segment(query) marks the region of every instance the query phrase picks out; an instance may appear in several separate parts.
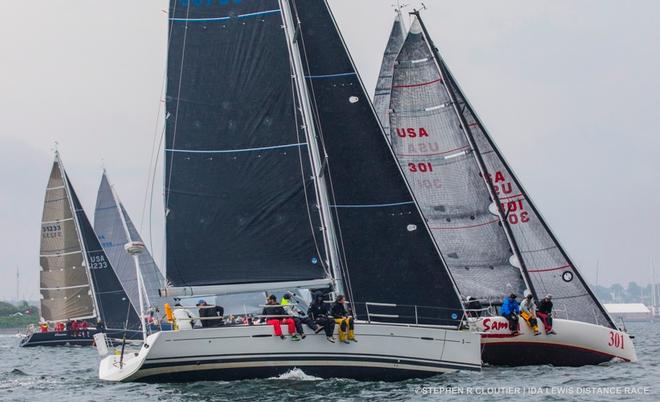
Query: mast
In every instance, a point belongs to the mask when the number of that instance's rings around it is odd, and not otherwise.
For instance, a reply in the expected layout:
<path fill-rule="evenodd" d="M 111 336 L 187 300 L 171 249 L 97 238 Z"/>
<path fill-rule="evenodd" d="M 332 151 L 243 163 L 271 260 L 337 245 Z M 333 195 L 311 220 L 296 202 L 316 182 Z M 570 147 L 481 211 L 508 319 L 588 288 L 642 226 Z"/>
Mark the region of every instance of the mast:
<path fill-rule="evenodd" d="M 144 251 L 144 247 L 138 252 L 134 253 L 130 253 L 133 257 L 136 267 L 136 277 L 138 284 L 138 294 L 140 301 L 140 312 L 145 305 L 150 306 L 151 304 L 148 293 L 145 286 L 139 261 L 139 255 Z M 118 211 L 118 212 L 123 229 L 129 244 L 133 242 L 142 243 L 137 240 L 132 238 L 125 218 L 121 210 L 120 203 L 118 196 L 114 189 L 114 186 L 110 186 L 112 196 Z M 103 173 L 107 179 L 107 174 L 104 169 Z M 146 304 L 142 303 L 145 299 Z"/>
<path fill-rule="evenodd" d="M 511 228 L 499 198 L 493 189 L 492 180 L 475 140 L 470 128 L 463 113 L 458 108 L 458 102 L 450 81 L 448 78 L 449 74 L 443 63 L 438 51 L 429 34 L 418 10 L 414 10 L 411 14 L 415 16 L 419 22 L 427 42 L 433 55 L 446 89 L 451 100 L 452 107 L 460 121 L 462 129 L 474 154 L 480 171 L 491 199 L 496 205 L 499 218 L 515 257 L 519 263 L 521 271 L 527 287 L 538 300 L 538 297 L 528 273 L 527 269 L 519 248 L 513 236 Z"/>
<path fill-rule="evenodd" d="M 81 253 L 83 257 L 85 265 L 85 273 L 87 274 L 89 286 L 92 294 L 92 303 L 97 320 L 99 319 L 103 319 L 100 314 L 96 292 L 92 278 L 88 256 L 86 250 L 86 246 L 80 228 L 80 223 L 77 214 L 75 205 L 71 196 L 70 185 L 58 151 L 56 149 L 55 153 L 56 159 L 64 185 L 67 198 L 70 206 L 75 227 L 81 249 Z"/>
<path fill-rule="evenodd" d="M 312 109 L 301 57 L 297 42 L 300 25 L 300 19 L 294 20 L 289 0 L 278 0 L 282 11 L 282 17 L 285 27 L 286 38 L 290 56 L 290 61 L 297 94 L 300 102 L 300 110 L 304 124 L 304 129 L 308 145 L 313 173 L 313 179 L 318 202 L 324 241 L 329 259 L 328 263 L 331 268 L 335 283 L 335 290 L 339 293 L 344 293 L 343 279 L 341 274 L 336 235 L 331 213 L 327 186 L 325 179 L 323 162 L 327 159 L 327 155 L 321 157 L 317 139 L 316 127 L 314 122 Z"/>

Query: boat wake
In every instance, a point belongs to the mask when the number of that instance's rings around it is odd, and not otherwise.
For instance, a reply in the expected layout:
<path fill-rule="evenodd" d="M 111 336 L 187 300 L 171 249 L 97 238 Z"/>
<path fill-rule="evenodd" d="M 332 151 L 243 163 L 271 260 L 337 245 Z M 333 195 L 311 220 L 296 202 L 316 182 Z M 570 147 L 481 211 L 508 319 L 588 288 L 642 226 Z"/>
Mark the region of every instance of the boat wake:
<path fill-rule="evenodd" d="M 301 369 L 295 368 L 277 377 L 272 377 L 268 379 L 281 380 L 307 381 L 316 381 L 323 380 L 320 378 L 305 374 Z"/>

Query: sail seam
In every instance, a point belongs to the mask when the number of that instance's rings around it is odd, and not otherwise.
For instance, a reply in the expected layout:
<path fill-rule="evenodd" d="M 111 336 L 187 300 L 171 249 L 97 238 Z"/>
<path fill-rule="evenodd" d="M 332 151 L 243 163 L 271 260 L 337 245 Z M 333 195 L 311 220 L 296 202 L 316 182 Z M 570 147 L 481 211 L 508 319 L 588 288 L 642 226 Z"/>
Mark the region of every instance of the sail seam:
<path fill-rule="evenodd" d="M 305 76 L 305 78 L 310 79 L 321 79 L 332 78 L 350 76 L 356 76 L 356 72 L 348 72 L 344 73 L 331 74 L 323 75 L 313 75 Z"/>
<path fill-rule="evenodd" d="M 73 218 L 64 218 L 66 219 L 57 220 L 47 221 L 43 221 L 40 223 L 45 224 L 49 224 L 58 223 L 62 222 L 69 221 L 73 220 Z"/>
<path fill-rule="evenodd" d="M 40 290 L 64 290 L 80 288 L 89 287 L 89 284 L 83 284 L 85 285 L 80 285 L 64 287 L 45 288 L 40 288 Z"/>
<path fill-rule="evenodd" d="M 55 187 L 47 187 L 46 190 L 47 191 L 63 189 L 66 187 L 62 186 L 57 186 Z"/>
<path fill-rule="evenodd" d="M 40 257 L 56 257 L 68 255 L 77 254 L 83 253 L 82 252 L 80 249 L 79 251 L 67 252 L 63 253 L 45 254 L 40 254 Z"/>
<path fill-rule="evenodd" d="M 438 82 L 442 83 L 442 78 L 438 78 L 438 79 L 426 82 L 414 84 L 395 85 L 391 88 L 412 88 L 426 86 L 431 85 Z"/>
<path fill-rule="evenodd" d="M 435 227 L 431 226 L 430 228 L 434 230 L 448 230 L 463 229 L 474 228 L 489 225 L 494 223 L 499 222 L 499 218 L 490 221 L 478 224 L 462 226 L 444 227 Z"/>
<path fill-rule="evenodd" d="M 184 153 L 228 153 L 249 152 L 267 150 L 280 149 L 285 148 L 306 146 L 308 144 L 306 143 L 299 143 L 279 145 L 275 146 L 263 147 L 250 148 L 240 149 L 212 150 L 196 150 L 174 149 L 166 149 L 167 152 Z"/>
<path fill-rule="evenodd" d="M 471 147 L 468 145 L 463 146 L 458 148 L 440 152 L 423 154 L 411 154 L 397 153 L 397 156 L 413 157 L 418 156 L 422 157 L 435 156 L 443 155 L 458 151 L 469 149 Z"/>
<path fill-rule="evenodd" d="M 415 203 L 412 201 L 408 201 L 406 202 L 393 203 L 379 204 L 353 204 L 335 205 L 331 205 L 331 207 L 336 208 L 371 208 L 388 207 L 393 206 L 410 205 Z"/>
<path fill-rule="evenodd" d="M 170 18 L 170 21 L 177 22 L 217 22 L 229 20 L 233 18 L 240 19 L 269 15 L 279 14 L 281 10 L 277 9 L 273 9 L 275 10 L 270 10 L 258 12 L 242 14 L 235 17 L 227 16 L 220 17 L 202 18 Z"/>
<path fill-rule="evenodd" d="M 546 272 L 559 270 L 567 268 L 571 267 L 570 266 L 570 264 L 565 264 L 565 265 L 557 267 L 551 268 L 533 269 L 528 269 L 528 272 Z"/>

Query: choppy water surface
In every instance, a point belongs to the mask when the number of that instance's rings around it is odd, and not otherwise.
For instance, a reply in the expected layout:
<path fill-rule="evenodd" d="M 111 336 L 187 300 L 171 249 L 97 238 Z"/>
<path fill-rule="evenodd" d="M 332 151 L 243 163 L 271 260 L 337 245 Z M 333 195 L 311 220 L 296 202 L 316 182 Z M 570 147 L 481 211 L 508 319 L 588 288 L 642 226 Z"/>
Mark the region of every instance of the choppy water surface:
<path fill-rule="evenodd" d="M 611 363 L 599 366 L 576 368 L 565 368 L 545 366 L 510 368 L 487 367 L 480 373 L 461 372 L 427 379 L 394 383 L 378 382 L 361 382 L 339 379 L 326 380 L 310 377 L 297 370 L 277 379 L 231 382 L 201 382 L 186 384 L 118 384 L 101 382 L 97 378 L 98 356 L 93 348 L 17 348 L 18 339 L 11 334 L 0 335 L 0 400 L 23 401 L 135 401 L 152 400 L 183 401 L 250 401 L 371 400 L 375 401 L 414 400 L 421 401 L 444 400 L 502 400 L 506 399 L 538 401 L 589 400 L 660 400 L 660 323 L 630 323 L 627 329 L 636 336 L 635 342 L 639 359 L 639 363 Z"/>

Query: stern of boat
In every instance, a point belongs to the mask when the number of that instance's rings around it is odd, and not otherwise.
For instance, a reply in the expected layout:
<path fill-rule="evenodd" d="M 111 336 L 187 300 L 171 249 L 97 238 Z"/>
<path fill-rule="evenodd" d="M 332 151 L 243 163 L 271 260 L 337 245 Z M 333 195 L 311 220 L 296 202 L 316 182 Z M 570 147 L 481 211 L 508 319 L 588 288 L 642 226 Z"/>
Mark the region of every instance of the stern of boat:
<path fill-rule="evenodd" d="M 512 336 L 507 321 L 504 317 L 483 317 L 475 321 L 472 328 L 480 333 L 483 350 L 483 359 L 485 363 L 498 365 L 513 366 L 552 364 L 558 366 L 578 366 L 598 364 L 611 361 L 637 362 L 637 357 L 633 339 L 628 333 L 620 330 L 598 325 L 576 321 L 560 319 L 554 319 L 553 324 L 554 334 L 546 334 L 542 325 L 539 321 L 540 335 L 535 336 L 532 330 L 521 319 L 519 335 Z"/>

